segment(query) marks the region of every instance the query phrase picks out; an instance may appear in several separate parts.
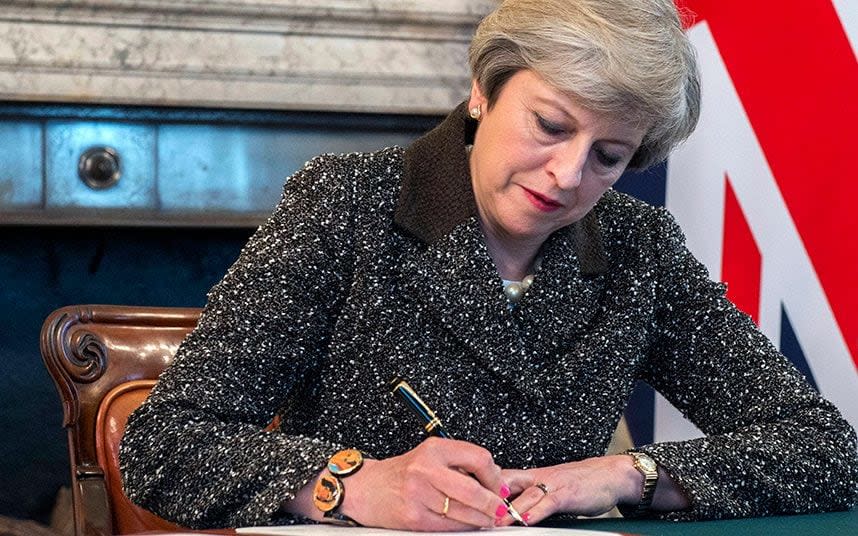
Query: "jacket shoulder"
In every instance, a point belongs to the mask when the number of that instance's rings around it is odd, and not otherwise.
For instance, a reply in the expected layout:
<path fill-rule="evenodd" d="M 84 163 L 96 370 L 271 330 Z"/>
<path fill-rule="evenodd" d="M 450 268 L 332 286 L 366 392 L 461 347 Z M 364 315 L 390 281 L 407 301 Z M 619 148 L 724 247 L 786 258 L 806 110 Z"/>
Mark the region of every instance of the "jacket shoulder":
<path fill-rule="evenodd" d="M 656 207 L 629 195 L 612 189 L 605 193 L 595 208 L 597 214 L 604 247 L 611 257 L 623 256 L 634 251 L 649 250 L 656 248 L 662 249 L 666 246 L 676 247 L 684 244 L 684 235 L 670 212 L 662 207 Z"/>
<path fill-rule="evenodd" d="M 300 182 L 325 180 L 345 185 L 352 184 L 362 187 L 370 187 L 380 182 L 387 183 L 401 174 L 404 149 L 398 146 L 392 146 L 373 152 L 359 152 L 335 154 L 327 153 L 319 155 L 306 162 L 303 167 L 287 180 L 287 185 L 291 182 Z"/>

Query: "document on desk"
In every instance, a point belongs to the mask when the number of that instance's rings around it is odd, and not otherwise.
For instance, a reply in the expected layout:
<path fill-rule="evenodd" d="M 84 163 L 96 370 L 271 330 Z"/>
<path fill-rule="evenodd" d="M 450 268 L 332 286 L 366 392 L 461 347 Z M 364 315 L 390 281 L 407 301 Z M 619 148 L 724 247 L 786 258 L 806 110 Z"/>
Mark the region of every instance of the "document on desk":
<path fill-rule="evenodd" d="M 549 528 L 512 526 L 478 531 L 456 532 L 418 532 L 362 527 L 341 527 L 329 525 L 294 525 L 290 526 L 266 527 L 248 527 L 235 529 L 238 535 L 253 536 L 328 536 L 332 535 L 345 536 L 412 536 L 416 534 L 442 534 L 448 536 L 473 536 L 477 534 L 504 536 L 601 536 L 612 535 L 621 536 L 621 533 L 589 530 L 558 528 Z"/>

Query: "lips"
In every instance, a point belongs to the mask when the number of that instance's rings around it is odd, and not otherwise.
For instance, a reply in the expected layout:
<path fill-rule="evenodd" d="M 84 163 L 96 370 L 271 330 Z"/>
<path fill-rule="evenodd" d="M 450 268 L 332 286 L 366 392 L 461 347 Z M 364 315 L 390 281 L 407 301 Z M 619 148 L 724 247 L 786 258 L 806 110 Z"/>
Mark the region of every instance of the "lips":
<path fill-rule="evenodd" d="M 543 212 L 552 212 L 562 207 L 562 203 L 522 186 L 523 191 L 528 199 L 534 207 Z"/>

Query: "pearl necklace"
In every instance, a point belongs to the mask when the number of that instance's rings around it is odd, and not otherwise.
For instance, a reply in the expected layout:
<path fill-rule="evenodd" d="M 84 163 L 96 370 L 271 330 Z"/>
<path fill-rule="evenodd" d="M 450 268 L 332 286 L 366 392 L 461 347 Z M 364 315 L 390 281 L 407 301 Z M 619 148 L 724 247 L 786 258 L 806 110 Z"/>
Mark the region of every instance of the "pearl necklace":
<path fill-rule="evenodd" d="M 504 293 L 508 300 L 512 304 L 518 304 L 533 282 L 534 274 L 528 275 L 520 281 L 513 281 L 503 280 L 504 286 Z"/>
<path fill-rule="evenodd" d="M 504 293 L 511 305 L 515 305 L 519 303 L 533 282 L 534 278 L 534 274 L 532 273 L 524 277 L 521 281 L 503 280 L 504 289 Z M 542 259 L 540 255 L 534 262 L 534 272 L 538 271 L 541 265 Z"/>

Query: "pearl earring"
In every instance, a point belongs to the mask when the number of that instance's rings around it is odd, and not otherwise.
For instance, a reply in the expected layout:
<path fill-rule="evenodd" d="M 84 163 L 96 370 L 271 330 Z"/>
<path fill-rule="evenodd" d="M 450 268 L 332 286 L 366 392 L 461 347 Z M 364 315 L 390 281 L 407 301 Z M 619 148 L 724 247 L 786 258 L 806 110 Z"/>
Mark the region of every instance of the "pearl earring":
<path fill-rule="evenodd" d="M 479 120 L 481 116 L 481 110 L 480 106 L 475 106 L 470 109 L 469 113 L 471 118 L 476 119 L 474 120 Z"/>

